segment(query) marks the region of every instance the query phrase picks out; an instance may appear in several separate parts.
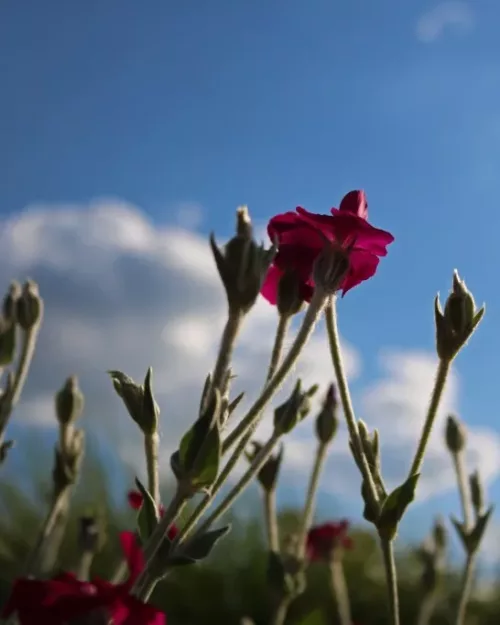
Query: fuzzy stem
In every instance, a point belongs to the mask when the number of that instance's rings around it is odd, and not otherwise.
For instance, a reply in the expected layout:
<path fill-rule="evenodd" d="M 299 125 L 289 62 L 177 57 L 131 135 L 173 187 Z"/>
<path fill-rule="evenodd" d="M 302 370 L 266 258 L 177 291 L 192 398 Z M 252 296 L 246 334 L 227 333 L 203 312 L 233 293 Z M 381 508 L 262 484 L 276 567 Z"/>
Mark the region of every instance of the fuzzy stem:
<path fill-rule="evenodd" d="M 297 557 L 302 560 L 305 554 L 308 531 L 310 527 L 314 513 L 315 501 L 320 479 L 321 472 L 325 462 L 328 445 L 319 441 L 316 453 L 308 487 L 306 499 L 302 515 L 297 544 Z"/>
<path fill-rule="evenodd" d="M 435 382 L 429 406 L 422 433 L 408 476 L 410 477 L 420 472 L 423 462 L 426 449 L 432 430 L 440 402 L 446 383 L 447 377 L 449 373 L 451 365 L 451 361 L 441 359 L 439 363 Z"/>
<path fill-rule="evenodd" d="M 225 376 L 230 365 L 235 342 L 243 321 L 243 314 L 238 311 L 230 311 L 228 317 L 222 336 L 218 355 L 214 369 L 212 379 L 212 388 L 220 390 L 223 384 Z"/>
<path fill-rule="evenodd" d="M 265 522 L 268 538 L 269 550 L 279 554 L 279 532 L 277 515 L 276 504 L 276 494 L 274 489 L 270 491 L 265 490 L 263 496 L 264 506 Z"/>
<path fill-rule="evenodd" d="M 379 500 L 374 480 L 363 448 L 351 399 L 340 346 L 340 340 L 337 323 L 336 307 L 334 297 L 332 297 L 325 310 L 325 314 L 327 330 L 332 361 L 335 372 L 344 414 L 352 443 L 359 459 L 360 467 L 364 482 L 367 486 L 367 493 L 370 499 L 370 503 L 374 511 L 378 511 L 379 507 Z"/>
<path fill-rule="evenodd" d="M 460 596 L 455 623 L 457 625 L 464 625 L 466 621 L 465 621 L 467 605 L 471 595 L 474 569 L 476 556 L 473 552 L 467 556 L 467 559 L 463 574 L 461 586 Z"/>
<path fill-rule="evenodd" d="M 339 621 L 340 625 L 352 625 L 350 604 L 347 586 L 345 578 L 342 560 L 335 556 L 330 564 L 330 576 L 332 592 L 335 599 L 337 609 L 339 617 Z"/>
<path fill-rule="evenodd" d="M 277 369 L 282 355 L 284 344 L 290 325 L 291 317 L 288 315 L 280 315 L 274 343 L 270 361 L 267 374 L 266 383 L 271 380 Z"/>
<path fill-rule="evenodd" d="M 458 487 L 461 503 L 465 528 L 466 530 L 470 530 L 473 522 L 473 515 L 469 490 L 468 482 L 466 474 L 463 452 L 458 452 L 456 453 L 452 453 L 452 457 L 457 480 Z"/>
<path fill-rule="evenodd" d="M 380 541 L 382 550 L 387 582 L 389 598 L 389 604 L 391 615 L 391 625 L 400 625 L 398 588 L 397 577 L 397 573 L 395 561 L 394 550 L 392 541 L 381 538 Z"/>
<path fill-rule="evenodd" d="M 148 478 L 148 489 L 158 507 L 160 503 L 159 478 L 159 465 L 158 461 L 159 441 L 159 437 L 156 432 L 144 436 L 144 445 Z"/>

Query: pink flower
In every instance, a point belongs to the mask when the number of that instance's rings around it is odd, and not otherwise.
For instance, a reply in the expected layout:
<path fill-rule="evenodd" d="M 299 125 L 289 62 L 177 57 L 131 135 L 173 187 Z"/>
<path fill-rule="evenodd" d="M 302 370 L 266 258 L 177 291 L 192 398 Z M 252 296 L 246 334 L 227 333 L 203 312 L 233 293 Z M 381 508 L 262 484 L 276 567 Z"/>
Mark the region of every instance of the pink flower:
<path fill-rule="evenodd" d="M 387 255 L 387 246 L 395 239 L 389 232 L 376 228 L 368 223 L 368 205 L 364 191 L 356 190 L 348 193 L 342 200 L 339 208 L 331 208 L 331 215 L 316 214 L 299 207 L 295 211 L 273 216 L 268 225 L 268 233 L 272 241 L 277 241 L 278 251 L 273 264 L 269 270 L 262 288 L 262 295 L 272 304 L 276 304 L 278 283 L 285 270 L 296 272 L 302 295 L 305 301 L 310 301 L 315 286 L 312 274 L 315 261 L 328 242 L 344 249 L 352 246 L 349 255 L 349 268 L 340 286 L 343 295 L 352 288 L 375 274 L 380 257 Z"/>
<path fill-rule="evenodd" d="M 120 537 L 121 545 L 129 567 L 129 577 L 125 583 L 115 585 L 108 581 L 97 578 L 90 582 L 81 582 L 71 573 L 64 573 L 51 580 L 19 579 L 15 581 L 11 595 L 2 613 L 2 618 L 6 618 L 16 612 L 21 625 L 38 625 L 43 622 L 53 625 L 65 625 L 72 620 L 96 610 L 104 610 L 114 625 L 166 625 L 166 616 L 152 605 L 144 603 L 130 594 L 130 590 L 144 566 L 143 554 L 134 534 L 130 532 L 121 532 Z"/>
<path fill-rule="evenodd" d="M 331 522 L 311 528 L 308 533 L 307 540 L 307 556 L 310 561 L 329 561 L 337 548 L 351 549 L 353 545 L 351 538 L 347 536 L 349 524 L 345 519 L 339 522 Z"/>
<path fill-rule="evenodd" d="M 143 501 L 143 495 L 138 491 L 132 490 L 128 492 L 127 497 L 130 507 L 135 510 L 139 510 L 141 508 Z M 167 532 L 167 536 L 170 541 L 174 540 L 178 534 L 179 530 L 173 523 Z M 164 517 L 165 510 L 164 506 L 160 504 L 159 511 L 160 517 Z"/>

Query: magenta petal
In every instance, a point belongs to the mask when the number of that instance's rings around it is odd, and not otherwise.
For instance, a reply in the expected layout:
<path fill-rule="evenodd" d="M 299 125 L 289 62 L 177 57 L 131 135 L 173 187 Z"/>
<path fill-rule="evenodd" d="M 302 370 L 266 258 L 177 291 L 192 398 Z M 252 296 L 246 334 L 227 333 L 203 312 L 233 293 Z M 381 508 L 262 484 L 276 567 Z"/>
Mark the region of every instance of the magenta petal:
<path fill-rule="evenodd" d="M 135 510 L 139 510 L 141 508 L 143 501 L 143 497 L 141 493 L 138 491 L 132 490 L 128 492 L 127 496 L 128 502 L 131 508 Z"/>
<path fill-rule="evenodd" d="M 376 272 L 379 262 L 379 258 L 371 253 L 363 250 L 358 250 L 354 249 L 350 256 L 350 267 L 348 272 L 342 283 L 342 296 L 344 296 L 350 289 L 373 276 Z"/>
<path fill-rule="evenodd" d="M 271 265 L 267 273 L 263 284 L 261 288 L 261 294 L 270 304 L 275 305 L 277 304 L 277 299 L 278 287 L 279 281 L 283 273 L 276 265 Z"/>
<path fill-rule="evenodd" d="M 120 533 L 120 540 L 123 552 L 129 568 L 129 578 L 126 585 L 133 585 L 133 584 L 142 571 L 145 565 L 144 557 L 142 549 L 138 542 L 137 538 L 133 532 L 124 531 Z"/>
<path fill-rule="evenodd" d="M 368 205 L 365 193 L 361 190 L 353 190 L 346 194 L 342 200 L 339 207 L 339 211 L 352 213 L 365 220 L 368 220 Z"/>
<path fill-rule="evenodd" d="M 300 223 L 300 218 L 293 210 L 285 213 L 274 216 L 269 222 L 267 230 L 270 239 L 274 242 L 274 238 L 280 238 L 281 234 L 297 227 Z"/>

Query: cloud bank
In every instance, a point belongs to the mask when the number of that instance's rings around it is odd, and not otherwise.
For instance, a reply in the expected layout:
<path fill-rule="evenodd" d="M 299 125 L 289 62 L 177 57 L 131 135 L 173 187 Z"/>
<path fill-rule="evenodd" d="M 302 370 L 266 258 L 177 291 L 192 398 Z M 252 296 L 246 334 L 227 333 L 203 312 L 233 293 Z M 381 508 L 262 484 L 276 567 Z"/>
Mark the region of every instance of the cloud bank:
<path fill-rule="evenodd" d="M 440 3 L 422 15 L 418 20 L 416 26 L 416 35 L 419 40 L 424 43 L 432 43 L 441 37 L 446 31 L 451 30 L 462 33 L 470 30 L 474 25 L 475 20 L 471 7 L 465 2 L 454 0 L 445 1 Z"/>
<path fill-rule="evenodd" d="M 38 350 L 23 398 L 13 419 L 43 427 L 53 427 L 53 395 L 68 375 L 77 374 L 86 397 L 85 425 L 138 472 L 143 473 L 142 440 L 114 392 L 105 371 L 118 368 L 140 381 L 151 364 L 154 370 L 154 385 L 161 410 L 162 455 L 164 468 L 168 471 L 168 458 L 195 415 L 204 378 L 213 365 L 225 314 L 224 296 L 205 237 L 183 226 L 155 226 L 140 209 L 120 200 L 98 200 L 86 206 L 34 206 L 0 223 L 0 247 L 4 264 L 0 265 L 0 288 L 5 289 L 10 279 L 31 277 L 39 282 L 46 312 Z M 419 434 L 437 365 L 433 356 L 421 351 L 381 350 L 379 375 L 353 395 L 357 412 L 371 428 L 380 428 L 383 469 L 389 485 L 396 485 L 405 474 Z M 262 385 L 276 325 L 275 310 L 262 299 L 247 320 L 235 357 L 235 392 L 245 388 L 251 398 Z M 419 488 L 419 501 L 455 487 L 451 465 L 442 443 L 444 416 L 458 407 L 459 380 L 453 375 L 447 388 Z M 358 498 L 359 478 L 348 451 L 346 429 L 342 426 L 332 449 L 322 481 L 322 492 Z M 315 448 L 312 418 L 301 424 L 286 441 L 284 484 L 288 489 L 304 489 Z M 319 383 L 324 390 L 333 377 L 324 328 L 321 323 L 294 371 L 308 383 Z M 472 427 L 470 431 L 470 460 L 489 481 L 500 471 L 500 438 L 494 431 Z M 357 346 L 344 345 L 349 378 L 353 379 L 361 373 L 362 359 Z M 261 438 L 271 430 L 269 413 L 260 429 Z M 23 452 L 19 446 L 11 454 Z"/>

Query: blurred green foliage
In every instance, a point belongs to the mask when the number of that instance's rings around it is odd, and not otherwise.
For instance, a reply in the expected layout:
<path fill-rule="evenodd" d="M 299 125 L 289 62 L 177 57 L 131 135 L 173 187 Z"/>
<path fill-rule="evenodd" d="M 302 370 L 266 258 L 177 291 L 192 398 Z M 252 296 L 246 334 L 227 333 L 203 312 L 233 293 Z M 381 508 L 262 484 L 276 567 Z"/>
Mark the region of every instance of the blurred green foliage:
<path fill-rule="evenodd" d="M 207 561 L 200 565 L 179 568 L 157 588 L 152 601 L 167 612 L 169 625 L 242 625 L 242 617 L 249 617 L 257 625 L 267 625 L 272 608 L 265 577 L 266 549 L 260 518 L 245 520 L 232 515 L 233 529 L 221 542 Z M 134 529 L 135 513 L 126 507 L 124 492 L 122 508 L 113 503 L 108 476 L 99 458 L 87 455 L 81 482 L 72 503 L 71 513 L 60 557 L 59 569 L 70 570 L 76 566 L 78 555 L 77 543 L 78 519 L 89 512 L 96 513 L 106 529 L 106 542 L 94 561 L 92 576 L 112 577 L 120 557 L 118 534 L 121 529 Z M 41 498 L 31 499 L 12 482 L 0 482 L 0 604 L 5 602 L 13 579 L 20 571 L 24 560 L 42 522 L 45 511 L 50 472 L 46 471 L 47 479 L 44 496 L 43 470 L 33 471 L 33 483 L 40 488 Z M 345 555 L 345 568 L 355 625 L 385 625 L 388 621 L 385 583 L 376 541 L 369 532 L 353 529 L 355 548 Z M 292 604 L 287 622 L 291 625 L 328 625 L 336 623 L 336 612 L 330 594 L 328 572 L 322 564 L 315 564 L 309 568 L 307 591 Z M 398 565 L 400 581 L 401 621 L 404 625 L 416 624 L 420 598 L 419 583 L 420 568 L 414 553 L 409 548 L 400 552 Z M 472 601 L 469 610 L 468 625 L 498 625 L 500 618 L 500 582 L 488 600 Z M 451 624 L 457 596 L 459 578 L 457 572 L 450 571 L 446 577 L 433 625 Z M 282 537 L 296 529 L 298 516 L 295 510 L 283 510 L 279 518 Z"/>

